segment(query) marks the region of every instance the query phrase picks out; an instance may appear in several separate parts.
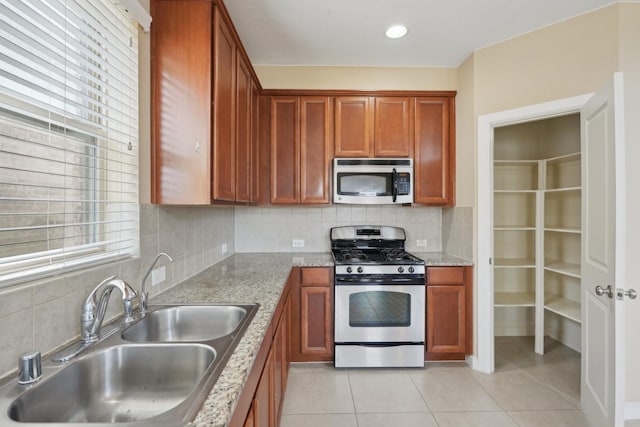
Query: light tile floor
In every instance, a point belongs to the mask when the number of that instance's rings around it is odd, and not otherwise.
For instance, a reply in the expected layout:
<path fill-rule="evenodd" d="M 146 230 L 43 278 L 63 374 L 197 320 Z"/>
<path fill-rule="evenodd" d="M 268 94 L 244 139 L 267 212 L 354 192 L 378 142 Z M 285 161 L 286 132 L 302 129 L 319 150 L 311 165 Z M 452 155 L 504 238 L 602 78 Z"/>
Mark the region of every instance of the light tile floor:
<path fill-rule="evenodd" d="M 302 364 L 292 365 L 289 376 L 280 427 L 414 427 L 583 427 L 588 425 L 579 407 L 580 379 L 580 354 L 550 339 L 545 344 L 545 356 L 539 356 L 533 352 L 533 339 L 529 337 L 498 337 L 496 341 L 496 373 L 488 375 L 471 370 L 464 362 L 427 363 L 425 369 L 335 369 L 329 364 Z"/>

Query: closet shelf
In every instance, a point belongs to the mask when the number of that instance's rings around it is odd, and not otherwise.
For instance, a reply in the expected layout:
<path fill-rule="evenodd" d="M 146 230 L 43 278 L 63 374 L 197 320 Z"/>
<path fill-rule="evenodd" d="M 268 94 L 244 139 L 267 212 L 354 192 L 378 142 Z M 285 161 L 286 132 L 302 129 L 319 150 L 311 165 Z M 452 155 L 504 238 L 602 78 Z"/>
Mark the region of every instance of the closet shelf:
<path fill-rule="evenodd" d="M 531 292 L 496 292 L 494 295 L 494 307 L 535 307 L 535 293 Z"/>
<path fill-rule="evenodd" d="M 567 299 L 557 295 L 547 293 L 545 296 L 545 304 L 544 308 L 561 316 L 581 324 L 581 310 L 580 303 L 572 300 Z"/>
<path fill-rule="evenodd" d="M 575 186 L 577 187 L 572 187 L 552 188 L 544 190 L 547 193 L 569 192 L 572 192 L 581 191 L 582 187 L 580 186 Z"/>
<path fill-rule="evenodd" d="M 535 268 L 536 264 L 535 259 L 531 258 L 495 258 L 494 261 L 494 267 L 499 268 L 510 268 L 514 267 Z"/>
<path fill-rule="evenodd" d="M 565 233 L 580 234 L 582 229 L 578 226 L 570 226 L 552 225 L 549 225 L 545 226 L 544 231 L 557 232 L 561 233 Z"/>
<path fill-rule="evenodd" d="M 581 278 L 581 268 L 579 264 L 565 262 L 554 260 L 549 260 L 545 260 L 544 269 L 568 276 L 576 278 Z"/>
<path fill-rule="evenodd" d="M 496 226 L 494 227 L 494 231 L 535 231 L 536 227 L 532 225 L 509 226 L 504 226 L 500 225 L 502 226 Z"/>

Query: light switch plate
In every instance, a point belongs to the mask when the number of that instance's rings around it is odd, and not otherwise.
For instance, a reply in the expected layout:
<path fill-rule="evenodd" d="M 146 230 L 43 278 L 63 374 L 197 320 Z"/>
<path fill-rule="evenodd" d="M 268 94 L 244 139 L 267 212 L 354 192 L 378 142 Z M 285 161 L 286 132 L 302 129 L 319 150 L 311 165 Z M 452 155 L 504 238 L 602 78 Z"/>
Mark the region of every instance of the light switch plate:
<path fill-rule="evenodd" d="M 293 239 L 292 242 L 292 247 L 301 248 L 305 247 L 304 246 L 304 240 L 302 239 Z"/>
<path fill-rule="evenodd" d="M 416 241 L 416 246 L 419 247 L 427 247 L 427 240 L 425 239 L 419 239 L 417 240 Z"/>
<path fill-rule="evenodd" d="M 227 243 L 223 243 L 221 246 L 221 253 L 224 254 L 228 252 L 228 247 Z"/>

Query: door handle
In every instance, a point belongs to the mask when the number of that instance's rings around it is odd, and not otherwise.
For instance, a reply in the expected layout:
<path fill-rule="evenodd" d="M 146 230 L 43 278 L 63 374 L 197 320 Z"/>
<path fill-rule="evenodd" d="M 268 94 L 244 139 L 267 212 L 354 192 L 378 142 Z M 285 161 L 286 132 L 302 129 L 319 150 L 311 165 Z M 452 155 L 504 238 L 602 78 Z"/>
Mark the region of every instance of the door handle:
<path fill-rule="evenodd" d="M 596 295 L 601 296 L 606 294 L 608 297 L 612 299 L 614 297 L 614 293 L 613 289 L 611 285 L 609 285 L 605 288 L 601 287 L 603 286 L 597 285 L 595 289 L 595 291 Z"/>
<path fill-rule="evenodd" d="M 621 288 L 617 288 L 619 289 L 616 289 L 616 299 L 619 300 L 623 300 L 624 296 L 628 296 L 632 300 L 637 298 L 637 292 L 633 289 L 625 290 Z"/>

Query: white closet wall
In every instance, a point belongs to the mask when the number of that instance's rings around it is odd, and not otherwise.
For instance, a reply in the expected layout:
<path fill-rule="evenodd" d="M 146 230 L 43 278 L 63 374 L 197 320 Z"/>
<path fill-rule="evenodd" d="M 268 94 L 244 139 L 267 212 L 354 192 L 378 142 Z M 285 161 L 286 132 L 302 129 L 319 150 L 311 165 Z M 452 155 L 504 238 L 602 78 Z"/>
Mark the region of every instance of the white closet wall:
<path fill-rule="evenodd" d="M 494 245 L 495 335 L 536 335 L 535 351 L 544 354 L 544 336 L 548 335 L 580 352 L 580 248 L 581 236 L 580 131 L 579 116 L 575 114 L 498 128 L 494 132 L 494 195 L 493 205 Z"/>

